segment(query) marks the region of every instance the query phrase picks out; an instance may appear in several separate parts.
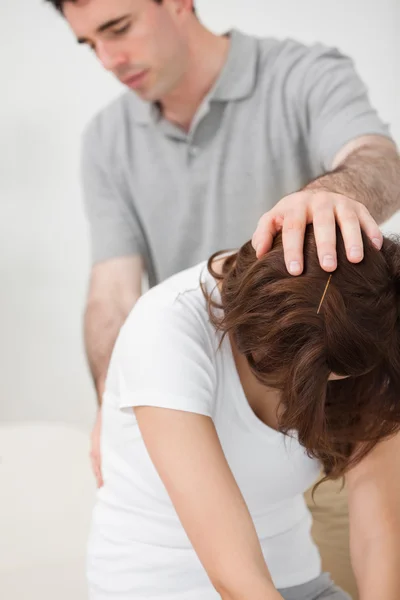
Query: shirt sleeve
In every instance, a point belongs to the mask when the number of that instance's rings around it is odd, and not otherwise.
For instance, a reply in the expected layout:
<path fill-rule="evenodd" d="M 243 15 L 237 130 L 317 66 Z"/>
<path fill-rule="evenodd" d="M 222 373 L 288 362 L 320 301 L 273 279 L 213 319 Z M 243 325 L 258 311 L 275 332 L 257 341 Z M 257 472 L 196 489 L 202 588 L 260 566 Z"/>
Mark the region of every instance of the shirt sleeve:
<path fill-rule="evenodd" d="M 204 325 L 199 317 L 178 300 L 168 303 L 153 300 L 154 296 L 151 290 L 139 299 L 123 327 L 116 345 L 114 365 L 118 373 L 118 404 L 121 409 L 130 409 L 136 406 L 154 406 L 190 412 L 212 417 L 215 401 L 216 377 L 212 345 Z"/>
<path fill-rule="evenodd" d="M 357 137 L 375 134 L 390 137 L 389 127 L 379 118 L 377 112 L 371 104 L 366 86 L 359 76 L 352 60 L 334 48 L 328 48 L 320 44 L 316 44 L 307 50 L 298 64 L 297 83 L 301 92 L 295 101 L 300 102 L 311 162 L 317 175 L 330 170 L 336 153 L 349 142 Z"/>
<path fill-rule="evenodd" d="M 97 119 L 94 119 L 84 133 L 83 139 L 81 161 L 81 173 L 85 211 L 89 224 L 91 244 L 92 262 L 96 263 L 112 258 L 138 254 L 144 257 L 145 251 L 145 244 L 142 229 L 134 207 L 133 199 L 127 194 L 122 185 L 113 173 L 111 162 L 105 158 Z"/>

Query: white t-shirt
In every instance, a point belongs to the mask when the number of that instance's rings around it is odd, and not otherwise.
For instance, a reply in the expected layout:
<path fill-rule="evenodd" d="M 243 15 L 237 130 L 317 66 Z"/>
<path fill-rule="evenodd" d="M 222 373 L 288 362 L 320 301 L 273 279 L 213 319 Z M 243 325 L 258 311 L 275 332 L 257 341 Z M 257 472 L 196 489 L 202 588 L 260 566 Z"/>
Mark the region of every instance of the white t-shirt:
<path fill-rule="evenodd" d="M 88 549 L 88 577 L 92 600 L 217 600 L 219 596 L 213 587 L 188 538 L 165 488 L 147 452 L 132 406 L 149 405 L 198 413 L 212 418 L 229 465 L 250 511 L 274 585 L 279 588 L 303 584 L 317 577 L 321 571 L 320 556 L 310 534 L 311 518 L 302 495 L 321 473 L 318 461 L 310 459 L 295 437 L 284 436 L 259 420 L 248 403 L 237 372 L 228 336 L 218 350 L 221 336 L 210 323 L 205 300 L 200 285 L 200 278 L 217 300 L 221 299 L 215 281 L 203 263 L 170 278 L 141 297 L 122 328 L 111 359 L 103 402 L 102 461 L 104 485 L 98 492 Z"/>

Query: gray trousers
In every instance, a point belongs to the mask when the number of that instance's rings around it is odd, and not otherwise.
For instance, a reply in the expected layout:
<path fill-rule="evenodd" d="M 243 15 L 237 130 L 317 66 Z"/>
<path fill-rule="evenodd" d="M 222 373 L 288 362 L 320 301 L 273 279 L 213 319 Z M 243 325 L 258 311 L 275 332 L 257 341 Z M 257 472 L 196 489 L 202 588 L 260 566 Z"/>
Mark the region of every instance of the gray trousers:
<path fill-rule="evenodd" d="M 329 573 L 322 573 L 318 578 L 310 582 L 301 585 L 283 589 L 279 589 L 280 594 L 283 596 L 284 600 L 352 600 L 348 594 L 334 584 L 331 579 Z"/>

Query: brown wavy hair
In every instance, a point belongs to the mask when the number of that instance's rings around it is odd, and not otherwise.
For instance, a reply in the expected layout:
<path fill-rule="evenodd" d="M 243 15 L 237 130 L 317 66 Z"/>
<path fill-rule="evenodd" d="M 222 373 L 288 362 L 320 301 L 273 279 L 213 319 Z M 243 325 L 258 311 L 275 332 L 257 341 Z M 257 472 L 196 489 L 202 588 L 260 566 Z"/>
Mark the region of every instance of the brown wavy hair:
<path fill-rule="evenodd" d="M 209 316 L 216 329 L 232 336 L 240 353 L 246 357 L 253 373 L 260 382 L 280 392 L 279 430 L 285 434 L 295 430 L 302 445 L 310 456 L 321 461 L 326 479 L 337 479 L 358 462 L 379 442 L 400 430 L 400 243 L 394 238 L 385 238 L 381 252 L 376 250 L 364 234 L 364 260 L 356 265 L 347 260 L 343 241 L 339 228 L 337 234 L 338 269 L 333 273 L 319 313 L 318 309 L 329 275 L 319 265 L 312 225 L 306 228 L 304 251 L 305 263 L 304 273 L 298 277 L 289 276 L 285 265 L 281 235 L 277 236 L 273 249 L 258 260 L 250 242 L 225 259 L 221 275 L 213 269 L 214 260 L 223 253 L 217 252 L 208 260 L 208 268 L 213 277 L 221 283 L 221 307 L 208 295 Z M 327 381 L 331 372 L 349 379 Z M 216 316 L 215 307 L 223 309 L 223 316 Z"/>

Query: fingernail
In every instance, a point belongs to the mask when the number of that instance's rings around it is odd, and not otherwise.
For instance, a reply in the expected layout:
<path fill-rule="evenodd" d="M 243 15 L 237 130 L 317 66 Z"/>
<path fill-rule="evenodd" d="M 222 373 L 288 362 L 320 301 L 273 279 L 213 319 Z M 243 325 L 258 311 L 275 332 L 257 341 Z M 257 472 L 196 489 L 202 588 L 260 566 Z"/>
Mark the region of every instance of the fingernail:
<path fill-rule="evenodd" d="M 331 255 L 325 255 L 323 258 L 322 266 L 324 267 L 328 267 L 328 268 L 336 266 L 335 265 L 335 260 L 333 256 Z"/>
<path fill-rule="evenodd" d="M 372 241 L 375 247 L 380 250 L 382 245 L 382 241 L 378 238 L 373 238 Z"/>
<path fill-rule="evenodd" d="M 362 258 L 362 251 L 360 247 L 358 246 L 354 246 L 350 248 L 349 254 L 350 258 L 358 259 Z"/>
<path fill-rule="evenodd" d="M 299 273 L 300 271 L 300 263 L 297 261 L 291 261 L 289 265 L 289 272 L 293 274 Z"/>

